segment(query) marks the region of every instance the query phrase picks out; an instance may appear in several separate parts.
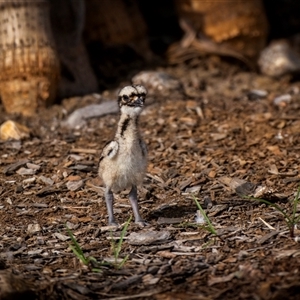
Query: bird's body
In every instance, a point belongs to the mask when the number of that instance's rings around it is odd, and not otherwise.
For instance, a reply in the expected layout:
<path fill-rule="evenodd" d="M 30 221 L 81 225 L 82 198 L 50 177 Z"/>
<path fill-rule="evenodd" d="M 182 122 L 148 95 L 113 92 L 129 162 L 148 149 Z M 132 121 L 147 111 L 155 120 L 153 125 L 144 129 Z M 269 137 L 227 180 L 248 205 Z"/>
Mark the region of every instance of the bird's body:
<path fill-rule="evenodd" d="M 140 134 L 138 126 L 138 119 L 144 104 L 146 94 L 146 90 L 143 86 L 138 85 L 134 86 L 128 86 L 122 89 L 119 94 L 119 103 L 121 114 L 115 138 L 105 146 L 100 157 L 99 168 L 99 174 L 102 178 L 106 186 L 105 197 L 109 218 L 109 224 L 116 224 L 113 214 L 113 192 L 119 192 L 131 187 L 129 197 L 134 213 L 136 222 L 144 224 L 144 222 L 140 216 L 138 211 L 137 196 L 137 186 L 141 184 L 145 175 L 147 164 L 147 148 Z"/>

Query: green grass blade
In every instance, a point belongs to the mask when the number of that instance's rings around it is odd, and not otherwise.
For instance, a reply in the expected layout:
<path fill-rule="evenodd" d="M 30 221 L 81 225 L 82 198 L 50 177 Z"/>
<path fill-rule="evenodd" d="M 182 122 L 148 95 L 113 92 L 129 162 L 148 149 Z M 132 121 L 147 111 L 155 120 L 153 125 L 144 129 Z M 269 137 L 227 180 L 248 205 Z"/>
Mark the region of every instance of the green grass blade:
<path fill-rule="evenodd" d="M 118 266 L 118 269 L 121 269 L 124 265 L 128 259 L 129 257 L 129 255 L 126 255 L 123 259 Z"/>
<path fill-rule="evenodd" d="M 126 234 L 127 230 L 128 227 L 132 218 L 132 216 L 130 216 L 130 217 L 126 222 L 121 232 L 120 238 L 117 244 L 116 249 L 116 257 L 114 257 L 118 259 L 122 246 L 125 234 Z"/>
<path fill-rule="evenodd" d="M 217 233 L 215 229 L 210 220 L 203 209 L 198 201 L 194 195 L 193 196 L 194 200 L 197 206 L 204 218 L 208 225 L 208 228 L 206 229 L 210 229 L 207 231 L 209 231 L 213 234 L 217 235 Z"/>
<path fill-rule="evenodd" d="M 300 195 L 300 185 L 299 185 L 296 195 L 293 202 L 293 210 L 292 219 L 294 223 L 298 222 L 299 217 L 298 219 L 298 217 L 296 218 L 297 207 Z"/>
<path fill-rule="evenodd" d="M 82 261 L 83 264 L 88 265 L 88 261 L 85 256 L 80 254 L 77 250 L 76 247 L 75 247 L 71 245 L 69 245 L 69 246 L 77 258 Z"/>
<path fill-rule="evenodd" d="M 69 226 L 65 225 L 66 228 L 69 236 L 70 236 L 71 242 L 72 240 L 73 245 L 69 245 L 73 252 L 78 258 L 79 259 L 86 265 L 88 264 L 88 260 L 85 256 L 80 246 L 77 241 L 72 232 L 68 227 Z"/>
<path fill-rule="evenodd" d="M 269 206 L 273 207 L 283 215 L 285 220 L 289 227 L 293 224 L 293 223 L 292 219 L 288 216 L 289 215 L 282 210 L 278 205 L 267 200 L 258 198 L 250 197 L 245 197 L 248 199 L 254 200 L 259 202 L 267 204 Z"/>

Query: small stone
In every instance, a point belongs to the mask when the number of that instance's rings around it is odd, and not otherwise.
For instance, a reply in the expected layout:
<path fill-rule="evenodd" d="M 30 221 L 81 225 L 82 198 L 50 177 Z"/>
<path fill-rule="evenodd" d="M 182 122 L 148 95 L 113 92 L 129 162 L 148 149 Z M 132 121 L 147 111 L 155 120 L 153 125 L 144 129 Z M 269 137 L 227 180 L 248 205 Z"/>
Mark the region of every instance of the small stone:
<path fill-rule="evenodd" d="M 24 138 L 28 138 L 30 135 L 30 130 L 25 126 L 11 120 L 9 120 L 5 122 L 0 126 L 0 139 L 5 140 L 13 139 L 16 140 L 20 140 Z"/>
<path fill-rule="evenodd" d="M 51 179 L 42 175 L 39 177 L 38 176 L 38 180 L 44 183 L 44 184 L 52 186 L 54 183 L 55 182 Z"/>
<path fill-rule="evenodd" d="M 289 103 L 291 102 L 292 98 L 293 97 L 289 94 L 285 94 L 280 96 L 279 96 L 275 98 L 274 99 L 273 101 L 274 105 L 282 107 L 284 107 Z"/>
<path fill-rule="evenodd" d="M 21 182 L 25 185 L 30 184 L 35 182 L 36 178 L 34 177 L 30 177 L 30 178 L 25 179 Z"/>
<path fill-rule="evenodd" d="M 54 236 L 59 239 L 63 241 L 69 240 L 71 238 L 68 236 L 64 235 L 60 233 L 54 233 Z"/>
<path fill-rule="evenodd" d="M 268 95 L 268 92 L 264 90 L 252 89 L 254 90 L 250 90 L 248 94 L 248 99 L 251 100 L 255 100 L 259 99 L 264 98 Z"/>
<path fill-rule="evenodd" d="M 206 221 L 203 215 L 200 210 L 197 210 L 196 215 L 196 216 L 195 220 L 197 224 L 205 224 L 206 222 Z"/>
<path fill-rule="evenodd" d="M 38 232 L 42 231 L 41 230 L 41 226 L 37 223 L 35 224 L 29 224 L 27 230 L 28 233 L 32 234 Z"/>
<path fill-rule="evenodd" d="M 68 221 L 67 220 L 66 225 L 69 229 L 74 229 L 75 226 L 76 225 L 72 223 Z"/>
<path fill-rule="evenodd" d="M 141 71 L 141 72 L 137 74 L 132 78 L 132 82 L 135 84 L 140 84 L 145 85 L 149 93 L 149 94 L 153 94 L 157 93 L 163 95 L 167 95 L 171 92 L 169 91 L 180 90 L 181 88 L 181 84 L 179 80 L 164 72 L 156 71 Z"/>
<path fill-rule="evenodd" d="M 132 232 L 128 237 L 129 244 L 134 245 L 142 245 L 159 244 L 163 243 L 168 242 L 171 236 L 170 232 L 165 230 L 161 231 L 155 231 L 147 230 L 149 231 L 141 232 Z"/>
<path fill-rule="evenodd" d="M 10 204 L 11 205 L 12 205 L 12 201 L 11 198 L 8 197 L 6 200 L 6 202 Z"/>
<path fill-rule="evenodd" d="M 80 189 L 82 186 L 83 188 L 84 183 L 83 180 L 78 180 L 80 181 L 69 181 L 66 183 L 66 187 L 67 185 L 68 190 L 72 191 L 76 191 Z"/>
<path fill-rule="evenodd" d="M 37 250 L 32 250 L 28 251 L 28 255 L 38 255 L 42 253 L 43 251 L 43 249 L 35 249 Z"/>
<path fill-rule="evenodd" d="M 16 173 L 23 176 L 28 175 L 34 175 L 36 172 L 36 170 L 24 168 L 25 167 L 21 167 Z"/>
<path fill-rule="evenodd" d="M 40 166 L 36 164 L 30 163 L 29 162 L 26 164 L 27 168 L 34 170 L 39 170 L 40 168 Z"/>

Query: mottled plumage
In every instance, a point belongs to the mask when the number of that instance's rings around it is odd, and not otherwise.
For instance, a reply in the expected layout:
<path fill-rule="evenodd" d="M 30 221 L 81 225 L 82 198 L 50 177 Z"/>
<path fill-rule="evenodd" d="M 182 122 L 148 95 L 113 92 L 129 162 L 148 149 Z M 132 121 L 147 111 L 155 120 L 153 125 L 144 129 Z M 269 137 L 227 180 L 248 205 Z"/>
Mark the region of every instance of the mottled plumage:
<path fill-rule="evenodd" d="M 119 93 L 118 102 L 121 114 L 116 134 L 114 140 L 108 143 L 104 148 L 101 155 L 99 163 L 99 174 L 102 178 L 106 186 L 105 197 L 110 224 L 116 224 L 113 213 L 113 192 L 119 192 L 130 187 L 129 199 L 132 206 L 136 223 L 145 224 L 138 212 L 137 195 L 137 186 L 141 184 L 145 175 L 147 164 L 147 148 L 140 134 L 138 126 L 138 119 L 143 107 L 147 91 L 142 85 L 125 86 Z"/>

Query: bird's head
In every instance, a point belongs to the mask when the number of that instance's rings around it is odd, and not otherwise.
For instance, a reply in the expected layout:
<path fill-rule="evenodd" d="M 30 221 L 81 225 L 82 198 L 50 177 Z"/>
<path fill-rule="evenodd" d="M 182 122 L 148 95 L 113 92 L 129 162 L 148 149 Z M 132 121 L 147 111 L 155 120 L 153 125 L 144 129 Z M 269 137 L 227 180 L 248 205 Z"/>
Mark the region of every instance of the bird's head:
<path fill-rule="evenodd" d="M 140 113 L 142 111 L 147 93 L 147 91 L 145 87 L 141 85 L 132 85 L 130 86 L 125 86 L 119 93 L 118 102 L 121 112 L 121 113 L 125 113 L 131 115 L 136 115 Z"/>

